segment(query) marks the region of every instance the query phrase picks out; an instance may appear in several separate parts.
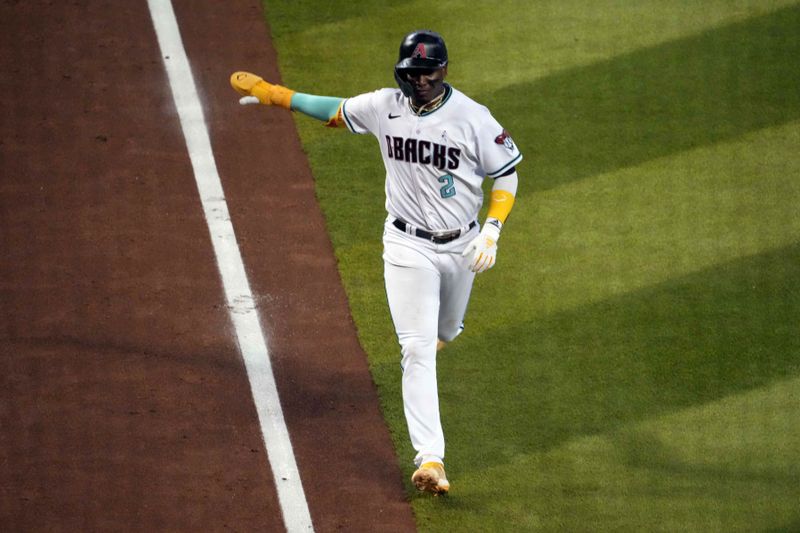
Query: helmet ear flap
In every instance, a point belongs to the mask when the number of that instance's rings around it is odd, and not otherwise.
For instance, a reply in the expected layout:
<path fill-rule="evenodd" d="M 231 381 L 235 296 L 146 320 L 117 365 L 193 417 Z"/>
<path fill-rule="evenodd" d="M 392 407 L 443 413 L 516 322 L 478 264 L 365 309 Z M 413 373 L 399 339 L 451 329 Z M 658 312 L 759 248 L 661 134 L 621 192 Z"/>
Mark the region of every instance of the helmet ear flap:
<path fill-rule="evenodd" d="M 411 97 L 413 93 L 413 88 L 410 82 L 407 81 L 401 74 L 399 69 L 395 67 L 394 72 L 395 79 L 403 94 L 407 97 Z"/>

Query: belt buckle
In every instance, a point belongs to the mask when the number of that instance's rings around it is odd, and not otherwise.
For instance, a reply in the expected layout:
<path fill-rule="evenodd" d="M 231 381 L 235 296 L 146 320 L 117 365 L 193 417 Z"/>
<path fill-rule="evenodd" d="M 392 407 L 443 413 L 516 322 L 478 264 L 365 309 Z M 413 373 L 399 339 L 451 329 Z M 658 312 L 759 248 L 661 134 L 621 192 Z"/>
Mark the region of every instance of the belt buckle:
<path fill-rule="evenodd" d="M 452 241 L 460 235 L 461 230 L 454 230 L 448 232 L 437 234 L 432 234 L 431 241 L 436 244 L 443 244 Z"/>

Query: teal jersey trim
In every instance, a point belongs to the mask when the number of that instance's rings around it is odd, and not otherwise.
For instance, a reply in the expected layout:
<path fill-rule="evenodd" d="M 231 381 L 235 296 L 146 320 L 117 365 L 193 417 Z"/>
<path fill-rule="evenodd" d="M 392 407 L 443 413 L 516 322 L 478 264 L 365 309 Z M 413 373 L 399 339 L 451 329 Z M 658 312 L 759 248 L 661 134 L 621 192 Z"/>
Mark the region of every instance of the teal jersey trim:
<path fill-rule="evenodd" d="M 347 107 L 347 100 L 345 100 L 345 101 L 342 105 L 342 115 L 345 121 L 345 123 L 347 127 L 350 131 L 355 133 L 356 131 L 348 115 L 346 107 Z"/>
<path fill-rule="evenodd" d="M 522 154 L 520 153 L 513 159 L 504 165 L 499 169 L 493 172 L 490 172 L 485 175 L 488 177 L 493 178 L 497 177 L 501 174 L 508 170 L 513 166 L 520 162 L 522 159 Z"/>
<path fill-rule="evenodd" d="M 291 103 L 291 110 L 298 111 L 317 119 L 326 122 L 335 116 L 341 103 L 344 99 L 339 97 L 319 96 L 301 93 L 296 93 L 292 96 Z"/>

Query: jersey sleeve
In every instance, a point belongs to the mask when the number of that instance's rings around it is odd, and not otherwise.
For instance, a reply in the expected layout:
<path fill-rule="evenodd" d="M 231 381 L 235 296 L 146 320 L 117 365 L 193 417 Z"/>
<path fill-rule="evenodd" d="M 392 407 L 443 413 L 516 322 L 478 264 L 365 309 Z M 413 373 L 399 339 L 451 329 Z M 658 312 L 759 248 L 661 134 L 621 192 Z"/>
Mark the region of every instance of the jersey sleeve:
<path fill-rule="evenodd" d="M 478 132 L 478 142 L 481 164 L 487 177 L 495 178 L 502 175 L 519 163 L 524 158 L 508 132 L 489 114 Z"/>
<path fill-rule="evenodd" d="M 380 97 L 380 90 L 345 99 L 341 108 L 342 114 L 346 127 L 351 131 L 358 134 L 375 133 L 378 129 L 378 124 L 377 101 Z"/>

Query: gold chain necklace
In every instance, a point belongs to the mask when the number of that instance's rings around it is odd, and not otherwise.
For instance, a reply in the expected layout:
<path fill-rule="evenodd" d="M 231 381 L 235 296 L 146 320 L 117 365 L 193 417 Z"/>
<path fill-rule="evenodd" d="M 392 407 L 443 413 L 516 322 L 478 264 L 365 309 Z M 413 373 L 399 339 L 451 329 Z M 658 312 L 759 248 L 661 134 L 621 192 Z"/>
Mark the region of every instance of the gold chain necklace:
<path fill-rule="evenodd" d="M 429 102 L 421 106 L 417 107 L 411 101 L 411 108 L 413 112 L 419 116 L 424 112 L 428 112 L 429 113 L 439 108 L 444 102 L 444 97 L 447 92 L 445 87 L 441 94 L 437 96 Z"/>

